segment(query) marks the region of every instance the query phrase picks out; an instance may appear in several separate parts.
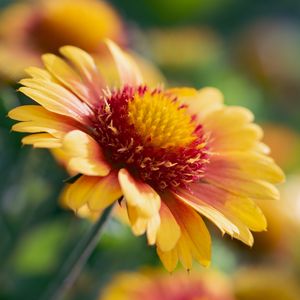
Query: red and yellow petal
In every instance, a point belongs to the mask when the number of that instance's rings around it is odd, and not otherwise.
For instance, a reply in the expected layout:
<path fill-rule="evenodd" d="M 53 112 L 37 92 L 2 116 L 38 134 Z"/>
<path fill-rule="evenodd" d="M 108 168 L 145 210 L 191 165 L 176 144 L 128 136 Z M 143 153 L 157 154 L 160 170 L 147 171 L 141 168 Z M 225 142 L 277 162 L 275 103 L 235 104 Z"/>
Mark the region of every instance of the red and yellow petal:
<path fill-rule="evenodd" d="M 68 163 L 68 168 L 73 171 L 87 175 L 94 176 L 106 176 L 109 172 L 111 168 L 110 164 L 106 162 L 100 146 L 91 136 L 84 132 L 79 130 L 74 130 L 65 135 L 62 148 L 69 158 Z"/>
<path fill-rule="evenodd" d="M 260 209 L 253 200 L 246 197 L 238 196 L 227 191 L 209 184 L 201 183 L 194 183 L 196 184 L 191 184 L 189 188 L 193 191 L 192 193 L 184 189 L 177 190 L 175 195 L 180 199 L 214 222 L 219 228 L 232 236 L 241 240 L 251 246 L 253 242 L 253 238 L 249 230 L 256 231 L 261 231 L 266 230 L 267 225 L 265 217 Z M 207 207 L 215 212 L 219 213 L 209 214 L 203 210 L 203 206 Z M 225 226 L 224 219 L 232 226 L 234 226 L 234 230 L 230 230 L 232 227 Z"/>
<path fill-rule="evenodd" d="M 137 65 L 133 59 L 127 54 L 120 49 L 115 43 L 107 39 L 106 43 L 115 61 L 117 69 L 118 69 L 119 75 L 121 82 L 122 85 L 137 86 L 142 84 L 143 83 L 143 79 L 140 71 Z"/>
<path fill-rule="evenodd" d="M 89 124 L 89 117 L 91 116 L 92 112 L 86 104 L 82 102 L 72 93 L 60 85 L 56 83 L 44 80 L 31 78 L 33 79 L 24 79 L 19 82 L 24 86 L 18 90 L 41 105 L 51 112 L 70 117 L 84 124 Z"/>
<path fill-rule="evenodd" d="M 64 46 L 59 49 L 60 53 L 69 61 L 81 77 L 90 91 L 94 95 L 94 99 L 98 99 L 102 94 L 102 89 L 106 87 L 105 79 L 99 74 L 99 71 L 92 56 L 83 50 L 79 48 L 72 46 Z"/>
<path fill-rule="evenodd" d="M 63 85 L 70 90 L 83 101 L 91 106 L 96 105 L 99 101 L 100 95 L 96 96 L 83 80 L 80 76 L 67 62 L 61 58 L 55 55 L 51 54 L 46 54 L 42 56 L 44 64 L 49 72 Z"/>

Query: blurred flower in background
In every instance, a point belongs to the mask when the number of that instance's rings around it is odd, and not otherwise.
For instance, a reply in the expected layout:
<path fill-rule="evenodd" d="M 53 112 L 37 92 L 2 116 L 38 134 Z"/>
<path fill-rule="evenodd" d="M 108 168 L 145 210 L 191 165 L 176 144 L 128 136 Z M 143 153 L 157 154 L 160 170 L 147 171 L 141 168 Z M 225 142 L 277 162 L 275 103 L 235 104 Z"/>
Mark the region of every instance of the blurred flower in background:
<path fill-rule="evenodd" d="M 263 141 L 269 146 L 271 150 L 270 154 L 274 159 L 286 172 L 290 173 L 297 172 L 300 167 L 300 155 L 299 157 L 300 149 L 300 134 L 295 130 L 286 125 L 275 123 L 264 123 L 262 125 L 264 132 L 264 136 Z"/>
<path fill-rule="evenodd" d="M 146 39 L 145 51 L 149 51 L 155 62 L 160 66 L 168 70 L 179 71 L 204 67 L 213 63 L 220 54 L 220 50 L 222 43 L 220 38 L 215 31 L 210 28 L 192 27 L 180 27 L 176 28 L 153 29 L 148 31 L 144 39 Z M 139 43 L 136 47 L 142 47 Z"/>
<path fill-rule="evenodd" d="M 153 269 L 141 272 L 131 272 L 116 275 L 101 294 L 98 300 L 169 300 L 194 300 L 198 299 L 217 300 L 234 300 L 232 293 L 230 283 L 225 276 L 213 271 L 200 272 L 194 271 L 192 273 L 180 272 L 170 275 L 166 274 L 161 271 Z"/>
<path fill-rule="evenodd" d="M 0 73 L 4 79 L 7 79 L 12 81 L 20 79 L 24 74 L 24 68 L 33 65 L 37 66 L 41 65 L 40 56 L 46 52 L 57 52 L 58 48 L 64 45 L 71 45 L 78 46 L 92 53 L 97 54 L 102 52 L 101 41 L 105 38 L 109 38 L 119 43 L 124 44 L 127 39 L 121 19 L 115 11 L 107 2 L 94 0 L 40 0 L 42 1 L 18 2 L 9 6 L 1 12 L 0 21 Z"/>
<path fill-rule="evenodd" d="M 235 275 L 234 284 L 235 296 L 237 300 L 280 300 L 298 300 L 300 293 L 299 286 L 295 278 L 290 273 L 285 270 L 273 268 L 246 268 L 238 271 Z"/>
<path fill-rule="evenodd" d="M 259 19 L 249 25 L 240 32 L 237 41 L 236 63 L 242 67 L 243 71 L 247 73 L 267 90 L 269 94 L 268 100 L 272 102 L 277 102 L 282 110 L 295 118 L 299 118 L 297 112 L 300 108 L 299 96 L 300 92 L 299 84 L 300 80 L 300 62 L 298 58 L 300 47 L 300 39 L 299 22 L 286 19 L 274 18 L 265 18 Z"/>

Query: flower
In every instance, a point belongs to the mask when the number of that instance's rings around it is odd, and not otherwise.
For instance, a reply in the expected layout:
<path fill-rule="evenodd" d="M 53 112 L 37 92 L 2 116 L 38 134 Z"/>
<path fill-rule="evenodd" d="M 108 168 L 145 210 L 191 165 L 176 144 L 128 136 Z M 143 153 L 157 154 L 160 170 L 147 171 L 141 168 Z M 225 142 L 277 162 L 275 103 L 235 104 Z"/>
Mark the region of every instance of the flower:
<path fill-rule="evenodd" d="M 25 67 L 32 65 L 40 65 L 40 56 L 46 51 L 56 52 L 59 47 L 70 43 L 94 54 L 103 55 L 103 48 L 100 41 L 104 38 L 109 38 L 119 43 L 125 43 L 125 36 L 121 19 L 110 5 L 104 1 L 90 0 L 36 0 L 29 3 L 21 2 L 9 6 L 2 11 L 0 21 L 0 39 L 1 43 L 0 52 L 0 68 L 2 77 L 12 80 L 20 79 L 24 75 L 23 71 Z"/>
<path fill-rule="evenodd" d="M 150 88 L 144 81 L 134 60 L 111 41 L 106 42 L 115 60 L 120 79 L 119 86 L 111 87 L 106 84 L 105 77 L 100 74 L 91 56 L 81 49 L 71 46 L 62 47 L 60 51 L 64 59 L 52 54 L 42 56 L 46 69 L 30 68 L 26 72 L 32 77 L 21 80 L 21 92 L 40 104 L 17 107 L 10 112 L 8 117 L 20 121 L 11 128 L 16 131 L 33 133 L 22 139 L 23 144 L 30 144 L 36 147 L 59 149 L 65 153 L 68 169 L 82 175 L 75 183 L 67 185 L 64 195 L 66 205 L 76 212 L 83 210 L 100 213 L 107 207 L 122 197 L 121 205 L 127 212 L 134 235 L 146 234 L 150 246 L 156 244 L 158 254 L 167 270 L 173 271 L 179 259 L 186 269 L 191 269 L 193 258 L 203 265 L 209 265 L 211 240 L 202 215 L 217 225 L 223 234 L 227 233 L 249 245 L 253 244 L 252 231 L 266 230 L 266 219 L 255 203 L 256 199 L 277 199 L 279 195 L 273 183 L 281 182 L 284 178 L 282 171 L 266 153 L 269 149 L 260 142 L 262 135 L 261 128 L 252 123 L 253 119 L 251 112 L 242 107 L 224 107 L 222 94 L 214 88 L 204 88 L 198 91 L 192 88 Z"/>
<path fill-rule="evenodd" d="M 248 267 L 237 271 L 234 277 L 233 284 L 235 292 L 235 298 L 238 300 L 263 300 L 267 299 L 278 300 L 295 300 L 299 299 L 299 295 L 300 291 L 297 279 L 285 270 L 277 267 L 253 268 Z"/>
<path fill-rule="evenodd" d="M 116 300 L 123 299 L 138 300 L 142 299 L 147 300 L 172 300 L 176 299 L 189 300 L 201 299 L 218 300 L 234 300 L 231 290 L 230 285 L 225 278 L 218 273 L 214 272 L 208 272 L 187 274 L 182 272 L 178 272 L 172 276 L 167 276 L 156 270 L 148 270 L 147 272 L 123 273 L 118 274 L 108 285 L 100 296 L 98 300 L 105 300 L 112 299 Z"/>

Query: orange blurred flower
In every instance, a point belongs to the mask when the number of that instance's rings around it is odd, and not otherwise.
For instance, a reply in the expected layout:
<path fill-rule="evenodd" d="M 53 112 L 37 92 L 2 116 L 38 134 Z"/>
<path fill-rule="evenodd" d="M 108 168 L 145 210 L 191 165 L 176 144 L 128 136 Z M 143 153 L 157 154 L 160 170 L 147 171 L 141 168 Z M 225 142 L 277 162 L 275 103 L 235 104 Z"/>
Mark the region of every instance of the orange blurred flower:
<path fill-rule="evenodd" d="M 33 133 L 22 139 L 24 144 L 31 144 L 35 147 L 56 148 L 62 150 L 69 169 L 82 175 L 76 182 L 67 186 L 64 195 L 64 203 L 76 212 L 87 211 L 98 214 L 122 196 L 134 234 L 139 235 L 146 233 L 150 245 L 156 244 L 159 257 L 169 271 L 174 270 L 179 259 L 186 269 L 191 269 L 193 258 L 206 267 L 210 262 L 210 236 L 201 215 L 212 221 L 221 231 L 250 245 L 254 244 L 251 231 L 261 231 L 267 229 L 264 215 L 254 202 L 259 199 L 276 199 L 280 196 L 273 184 L 283 181 L 284 176 L 280 168 L 266 155 L 267 147 L 261 143 L 262 131 L 253 121 L 253 115 L 249 110 L 239 107 L 228 107 L 223 104 L 223 95 L 215 88 L 205 88 L 198 91 L 191 88 L 164 89 L 160 87 L 153 88 L 144 80 L 138 67 L 132 58 L 111 41 L 106 42 L 115 60 L 120 79 L 119 85 L 110 86 L 98 70 L 92 57 L 81 49 L 71 46 L 61 47 L 60 51 L 64 59 L 52 54 L 42 56 L 46 69 L 30 68 L 26 71 L 32 78 L 22 79 L 20 91 L 41 105 L 18 106 L 9 113 L 10 118 L 21 121 L 13 126 L 14 131 Z"/>
<path fill-rule="evenodd" d="M 267 123 L 262 125 L 264 132 L 264 136 L 263 141 L 269 146 L 271 151 L 269 156 L 273 157 L 280 167 L 287 171 L 294 171 L 300 168 L 300 160 L 299 156 L 300 146 L 300 135 L 289 127 L 283 125 L 271 123 Z"/>
<path fill-rule="evenodd" d="M 287 274 L 285 271 L 277 269 L 271 268 L 246 268 L 237 272 L 235 276 L 234 284 L 235 296 L 237 300 L 299 300 L 300 291 L 296 281 L 291 274 Z"/>
<path fill-rule="evenodd" d="M 125 273 L 117 275 L 105 289 L 99 300 L 141 300 L 173 300 L 177 299 L 184 300 L 233 300 L 230 284 L 220 274 L 212 272 L 198 273 L 187 274 L 187 273 L 177 273 L 170 276 L 159 272 L 149 271 L 148 272 L 132 273 Z"/>
<path fill-rule="evenodd" d="M 123 26 L 120 18 L 110 5 L 104 1 L 92 0 L 37 0 L 29 2 L 22 2 L 11 5 L 2 12 L 0 18 L 0 71 L 3 77 L 10 80 L 15 80 L 24 76 L 23 69 L 31 65 L 41 65 L 40 57 L 43 52 L 57 52 L 58 48 L 67 44 L 78 46 L 92 53 L 97 54 L 103 50 L 101 41 L 105 38 L 109 38 L 119 43 L 124 43 L 124 37 Z"/>

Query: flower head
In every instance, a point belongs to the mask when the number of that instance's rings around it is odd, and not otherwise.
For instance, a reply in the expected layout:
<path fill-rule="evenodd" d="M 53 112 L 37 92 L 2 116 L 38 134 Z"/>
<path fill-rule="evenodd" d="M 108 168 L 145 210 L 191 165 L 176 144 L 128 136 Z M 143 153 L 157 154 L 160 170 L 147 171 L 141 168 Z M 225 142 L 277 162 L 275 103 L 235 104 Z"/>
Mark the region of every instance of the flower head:
<path fill-rule="evenodd" d="M 203 299 L 216 300 L 233 300 L 233 296 L 230 288 L 230 284 L 219 274 L 214 272 L 196 273 L 188 274 L 179 272 L 171 276 L 166 275 L 154 270 L 149 270 L 146 272 L 124 273 L 118 274 L 104 290 L 100 296 L 99 300 L 106 300 L 110 299 L 119 300 L 126 300 L 124 299 L 137 300 L 141 299 L 150 300 L 172 300 L 176 299 L 189 300 Z"/>
<path fill-rule="evenodd" d="M 90 55 L 78 48 L 70 46 L 61 47 L 60 51 L 64 59 L 49 53 L 43 56 L 45 69 L 31 68 L 27 70 L 31 78 L 22 80 L 20 91 L 39 104 L 19 107 L 12 110 L 8 115 L 19 122 L 13 126 L 13 130 L 34 133 L 23 138 L 23 143 L 39 147 L 58 149 L 63 152 L 69 170 L 82 175 L 76 182 L 67 186 L 64 195 L 64 203 L 76 212 L 88 210 L 94 213 L 100 213 L 108 206 L 123 196 L 122 206 L 127 212 L 133 232 L 137 235 L 146 234 L 150 245 L 156 244 L 158 254 L 167 269 L 172 272 L 179 259 L 186 269 L 191 269 L 193 258 L 205 266 L 210 263 L 210 236 L 202 217 L 209 219 L 224 232 L 250 245 L 254 244 L 251 231 L 261 231 L 266 229 L 265 217 L 255 203 L 256 199 L 278 199 L 278 193 L 273 184 L 283 180 L 283 173 L 267 155 L 267 147 L 261 143 L 262 133 L 261 128 L 252 123 L 253 115 L 246 109 L 239 107 L 224 107 L 222 94 L 214 88 L 205 88 L 198 91 L 191 88 L 181 88 L 165 89 L 161 87 L 152 88 L 147 85 L 132 58 L 109 40 L 107 44 L 115 60 L 120 78 L 119 86 L 109 86 L 96 67 Z"/>
<path fill-rule="evenodd" d="M 8 6 L 1 14 L 0 23 L 0 42 L 1 40 L 0 55 L 1 69 L 2 76 L 11 79 L 19 79 L 23 75 L 23 69 L 29 65 L 40 65 L 40 56 L 45 52 L 56 52 L 59 47 L 68 44 L 72 44 L 95 54 L 103 55 L 103 47 L 101 47 L 101 41 L 105 38 L 109 38 L 119 43 L 124 43 L 124 32 L 121 19 L 110 5 L 104 1 L 90 0 L 35 0 L 28 3 L 19 3 Z"/>

